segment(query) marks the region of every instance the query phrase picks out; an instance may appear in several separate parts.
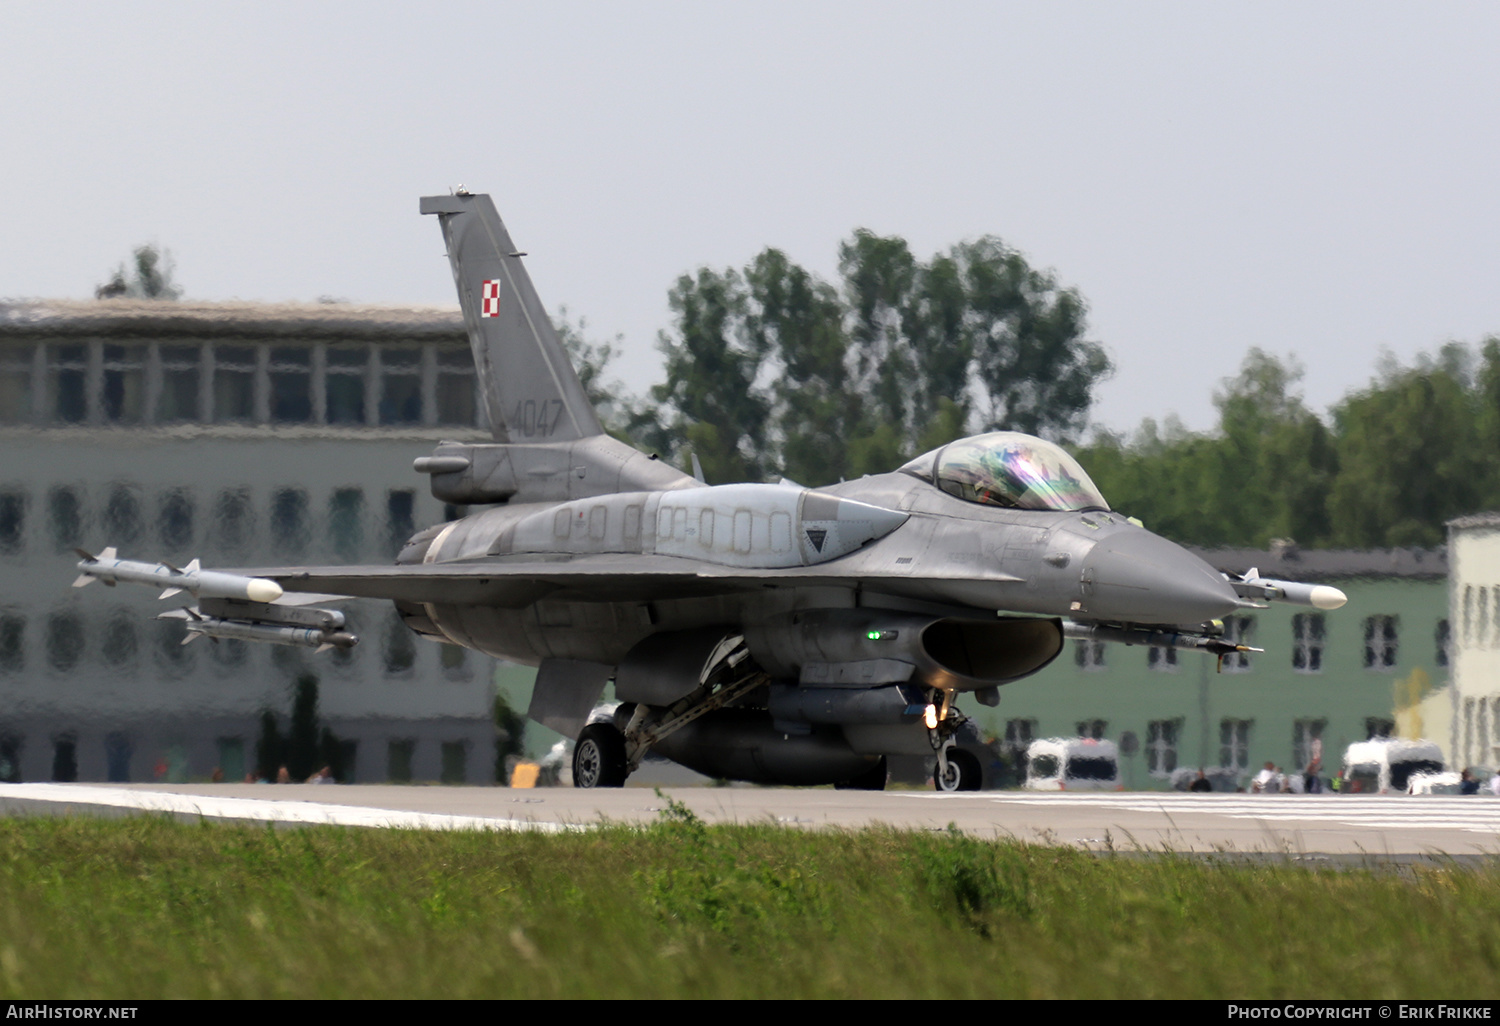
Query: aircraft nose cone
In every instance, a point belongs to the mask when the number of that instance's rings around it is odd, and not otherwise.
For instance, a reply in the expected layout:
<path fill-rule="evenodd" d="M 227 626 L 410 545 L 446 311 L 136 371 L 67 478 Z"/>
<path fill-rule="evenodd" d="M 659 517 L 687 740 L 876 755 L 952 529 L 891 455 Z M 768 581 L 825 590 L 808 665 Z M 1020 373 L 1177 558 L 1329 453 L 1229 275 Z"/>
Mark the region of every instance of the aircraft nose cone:
<path fill-rule="evenodd" d="M 1221 618 L 1238 608 L 1238 599 L 1232 588 L 1211 566 L 1174 543 L 1144 530 L 1102 540 L 1083 562 L 1084 595 L 1082 613 L 1092 619 L 1106 619 L 1140 623 L 1191 624 Z"/>

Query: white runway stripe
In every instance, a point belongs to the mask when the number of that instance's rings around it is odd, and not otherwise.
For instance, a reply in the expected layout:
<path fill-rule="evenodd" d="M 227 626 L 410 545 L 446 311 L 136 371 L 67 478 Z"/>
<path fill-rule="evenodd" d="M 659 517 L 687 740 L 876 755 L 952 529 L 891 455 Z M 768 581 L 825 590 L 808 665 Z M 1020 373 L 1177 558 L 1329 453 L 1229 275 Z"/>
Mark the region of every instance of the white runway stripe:
<path fill-rule="evenodd" d="M 1489 796 L 1392 796 L 1200 795 L 1176 793 L 1075 793 L 992 794 L 985 797 L 996 803 L 1056 807 L 1110 809 L 1150 813 L 1194 813 L 1273 822 L 1292 821 L 1300 827 L 1307 821 L 1324 821 L 1342 825 L 1386 828 L 1451 829 L 1500 834 L 1500 802 Z M 964 795 L 906 793 L 913 797 L 934 799 L 957 798 Z"/>
<path fill-rule="evenodd" d="M 583 828 L 561 823 L 424 813 L 306 801 L 213 797 L 84 785 L 46 783 L 0 784 L 0 798 L 96 805 L 218 818 L 367 827 L 443 830 L 532 830 L 551 832 Z"/>

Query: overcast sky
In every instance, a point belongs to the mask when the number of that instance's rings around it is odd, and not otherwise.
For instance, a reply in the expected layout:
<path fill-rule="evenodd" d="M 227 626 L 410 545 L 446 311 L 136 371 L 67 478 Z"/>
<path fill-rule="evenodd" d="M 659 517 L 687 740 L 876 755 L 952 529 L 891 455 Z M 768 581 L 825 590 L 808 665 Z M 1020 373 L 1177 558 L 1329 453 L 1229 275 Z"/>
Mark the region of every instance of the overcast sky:
<path fill-rule="evenodd" d="M 361 302 L 455 304 L 437 225 L 417 214 L 417 197 L 459 184 L 493 194 L 547 304 L 586 317 L 595 335 L 624 335 L 623 376 L 638 390 L 657 380 L 656 332 L 668 324 L 665 294 L 677 275 L 701 265 L 741 266 L 767 245 L 832 278 L 838 243 L 858 227 L 903 236 L 923 258 L 961 239 L 995 233 L 1087 297 L 1092 336 L 1107 346 L 1119 370 L 1101 392 L 1094 419 L 1117 430 L 1175 412 L 1193 429 L 1213 426 L 1212 391 L 1254 345 L 1303 361 L 1307 399 L 1319 409 L 1368 382 L 1382 346 L 1406 361 L 1449 340 L 1476 341 L 1500 329 L 1500 4 L 792 3 L 281 4 L 17 3 L 0 4 L 0 297 L 86 297 L 136 245 L 152 240 L 171 249 L 188 299 L 312 300 L 324 294 Z"/>

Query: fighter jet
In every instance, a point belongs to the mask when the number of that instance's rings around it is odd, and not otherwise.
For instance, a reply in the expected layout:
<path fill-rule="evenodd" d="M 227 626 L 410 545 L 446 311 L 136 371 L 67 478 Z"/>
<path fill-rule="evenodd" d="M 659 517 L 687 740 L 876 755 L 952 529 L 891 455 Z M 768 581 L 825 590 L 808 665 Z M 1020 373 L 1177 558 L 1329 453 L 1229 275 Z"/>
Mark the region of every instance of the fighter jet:
<path fill-rule="evenodd" d="M 486 444 L 443 442 L 413 465 L 442 502 L 485 508 L 414 534 L 391 566 L 267 567 L 215 572 L 83 554 L 79 580 L 131 581 L 192 592 L 201 606 L 184 614 L 189 638 L 223 636 L 323 647 L 354 644 L 340 614 L 307 606 L 321 595 L 390 600 L 416 634 L 539 668 L 529 716 L 575 740 L 574 781 L 581 787 L 619 787 L 649 750 L 712 777 L 778 784 L 884 788 L 891 754 L 934 755 L 938 790 L 977 789 L 979 761 L 953 743 L 964 720 L 958 701 L 997 705 L 1001 687 L 1043 670 L 1071 637 L 1225 653 L 1244 648 L 1223 639 L 1220 617 L 1274 599 L 1333 608 L 1344 602 L 1338 590 L 1246 576 L 1230 579 L 1194 555 L 1112 510 L 1084 469 L 1057 444 L 1011 431 L 958 439 L 888 472 L 815 489 L 784 483 L 709 484 L 605 434 L 490 197 L 461 190 L 419 201 L 441 226 L 494 438 Z M 604 722 L 590 716 L 610 681 L 619 704 Z"/>

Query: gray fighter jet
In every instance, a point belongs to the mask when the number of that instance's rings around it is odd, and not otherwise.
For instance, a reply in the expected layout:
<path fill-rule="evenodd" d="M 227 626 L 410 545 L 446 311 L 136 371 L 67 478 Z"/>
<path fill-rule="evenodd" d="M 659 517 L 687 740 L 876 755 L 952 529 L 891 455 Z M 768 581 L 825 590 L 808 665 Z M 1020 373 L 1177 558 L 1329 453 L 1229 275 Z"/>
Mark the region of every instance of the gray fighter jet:
<path fill-rule="evenodd" d="M 414 465 L 442 501 L 488 508 L 413 535 L 393 566 L 295 567 L 213 572 L 83 554 L 80 580 L 132 581 L 193 593 L 199 606 L 182 613 L 191 636 L 226 636 L 323 647 L 354 644 L 338 613 L 297 603 L 332 595 L 391 600 L 412 631 L 539 668 L 529 716 L 575 740 L 574 779 L 581 787 L 619 787 L 649 750 L 710 776 L 767 783 L 884 788 L 888 754 L 935 754 L 939 790 L 978 788 L 982 767 L 955 743 L 961 697 L 994 706 L 1001 686 L 1038 672 L 1058 655 L 1068 637 L 1226 653 L 1241 648 L 1222 639 L 1216 620 L 1237 609 L 1273 599 L 1333 608 L 1344 602 L 1338 590 L 1258 578 L 1229 579 L 1189 552 L 1112 510 L 1080 465 L 1058 446 L 1034 437 L 1003 431 L 956 440 L 889 473 L 819 488 L 763 483 L 709 485 L 605 434 L 490 197 L 461 191 L 420 200 L 441 225 L 494 436 L 492 445 L 444 442 Z M 610 680 L 620 703 L 609 723 L 589 719 Z"/>

